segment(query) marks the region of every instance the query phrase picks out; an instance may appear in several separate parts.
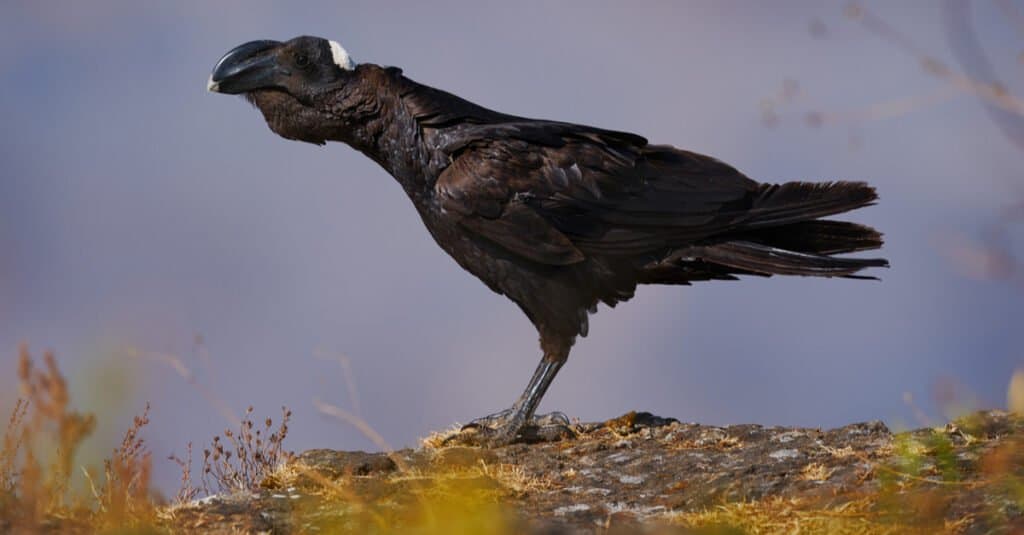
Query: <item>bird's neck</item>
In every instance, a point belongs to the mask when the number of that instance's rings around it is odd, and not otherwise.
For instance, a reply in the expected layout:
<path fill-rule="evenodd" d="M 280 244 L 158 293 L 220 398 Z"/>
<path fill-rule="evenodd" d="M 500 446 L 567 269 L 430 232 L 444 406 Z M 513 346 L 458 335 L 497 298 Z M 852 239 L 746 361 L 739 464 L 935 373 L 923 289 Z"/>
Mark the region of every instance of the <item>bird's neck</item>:
<path fill-rule="evenodd" d="M 375 65 L 365 64 L 358 67 L 353 78 L 341 88 L 331 94 L 325 103 L 335 116 L 337 123 L 327 139 L 346 143 L 375 161 L 396 178 L 409 195 L 415 199 L 423 195 L 432 184 L 433 180 L 428 169 L 431 156 L 422 139 L 423 133 L 415 118 L 403 101 L 402 94 L 408 81 L 396 69 L 386 69 Z"/>
<path fill-rule="evenodd" d="M 403 100 L 403 94 L 415 83 L 403 77 L 398 69 L 362 64 L 341 85 L 313 98 L 312 102 L 302 102 L 285 92 L 276 90 L 258 90 L 247 94 L 247 99 L 260 109 L 272 131 L 285 138 L 323 145 L 327 140 L 346 143 L 375 161 L 393 176 L 414 200 L 428 194 L 435 174 L 430 172 L 432 156 L 423 143 L 423 133 L 412 112 Z"/>

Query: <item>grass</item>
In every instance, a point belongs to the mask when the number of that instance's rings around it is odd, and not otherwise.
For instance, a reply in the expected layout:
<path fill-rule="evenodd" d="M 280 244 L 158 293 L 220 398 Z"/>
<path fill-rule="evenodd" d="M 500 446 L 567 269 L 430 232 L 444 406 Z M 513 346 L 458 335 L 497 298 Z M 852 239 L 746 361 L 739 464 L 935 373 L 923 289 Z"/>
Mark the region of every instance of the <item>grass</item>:
<path fill-rule="evenodd" d="M 463 426 L 460 424 L 456 423 L 443 430 L 432 432 L 427 437 L 420 439 L 420 446 L 429 449 L 439 449 L 444 447 L 449 440 L 459 434 Z"/>
<path fill-rule="evenodd" d="M 95 428 L 95 417 L 71 410 L 66 380 L 59 372 L 53 353 L 45 353 L 43 359 L 44 367 L 38 370 L 26 346 L 20 346 L 18 356 L 18 374 L 21 396 L 17 402 L 4 433 L 3 457 L 0 461 L 3 470 L 4 494 L 0 509 L 0 516 L 10 528 L 19 529 L 39 525 L 47 515 L 79 506 L 78 500 L 69 494 L 75 455 L 79 447 Z"/>
<path fill-rule="evenodd" d="M 314 468 L 297 462 L 282 465 L 263 483 L 275 493 L 295 489 L 303 496 L 314 496 L 314 500 L 300 501 L 290 513 L 289 522 L 294 523 L 299 531 L 330 533 L 388 533 L 409 531 L 426 535 L 432 534 L 521 533 L 521 529 L 508 504 L 509 498 L 531 492 L 541 492 L 551 487 L 547 480 L 529 475 L 516 465 L 479 463 L 468 467 L 446 467 L 439 470 L 406 469 L 384 476 L 360 476 L 348 474 L 335 478 L 326 477 Z"/>
<path fill-rule="evenodd" d="M 148 421 L 149 404 L 147 404 L 141 416 L 134 417 L 132 424 L 125 433 L 121 443 L 103 463 L 103 485 L 97 488 L 95 479 L 86 468 L 81 469 L 90 485 L 90 489 L 98 507 L 98 514 L 93 517 L 94 525 L 108 529 L 152 524 L 155 518 L 156 507 L 152 498 L 150 488 L 150 478 L 152 467 L 152 456 L 139 434 Z"/>
<path fill-rule="evenodd" d="M 408 467 L 401 454 L 390 454 L 398 468 L 385 475 L 327 477 L 284 450 L 292 412 L 283 407 L 279 419 L 256 419 L 250 406 L 236 427 L 215 436 L 202 452 L 200 481 L 193 479 L 192 443 L 187 444 L 184 457 L 169 457 L 181 470 L 181 488 L 169 504 L 150 488 L 153 457 L 142 435 L 150 422 L 148 404 L 132 419 L 120 441 L 97 471 L 79 465 L 77 454 L 96 428 L 96 416 L 75 410 L 53 353 L 44 353 L 40 367 L 23 345 L 18 352 L 18 376 L 21 394 L 7 419 L 0 454 L 0 532 L 30 533 L 45 530 L 63 532 L 161 531 L 209 511 L 193 504 L 200 495 L 250 493 L 294 499 L 284 512 L 267 509 L 259 515 L 287 515 L 276 520 L 299 531 L 389 533 L 400 527 L 420 533 L 518 533 L 526 529 L 513 504 L 562 490 L 554 481 L 577 474 L 572 465 L 551 476 L 531 473 L 518 464 L 464 456 L 473 449 L 445 447 L 444 442 L 457 428 L 442 431 L 422 440 L 421 452 L 436 461 L 420 468 Z M 989 526 L 1009 525 L 1024 509 L 1024 436 L 1002 436 L 996 446 L 984 424 L 965 417 L 946 426 L 897 435 L 883 460 L 866 458 L 849 447 L 828 451 L 835 458 L 855 458 L 864 468 L 864 488 L 830 496 L 770 497 L 756 501 L 722 503 L 699 510 L 666 512 L 654 518 L 654 524 L 689 529 L 696 533 L 762 534 L 771 533 L 957 533 L 980 518 Z M 391 449 L 361 420 L 337 407 L 318 402 L 320 412 L 361 428 L 387 452 Z M 796 478 L 810 483 L 827 482 L 835 469 L 816 462 L 806 465 Z M 674 448 L 731 450 L 745 447 L 735 439 L 712 437 L 709 443 L 673 444 Z M 628 436 L 633 425 L 629 415 L 608 423 L 613 437 Z M 958 511 L 957 499 L 972 494 L 984 497 L 984 507 Z M 1011 406 L 1023 397 L 1024 381 L 1016 377 L 1007 396 Z M 966 452 L 976 460 L 968 470 L 962 457 Z M 195 526 L 209 525 L 210 519 L 199 519 Z"/>
<path fill-rule="evenodd" d="M 283 442 L 289 432 L 288 423 L 292 414 L 287 408 L 282 407 L 282 416 L 277 429 L 273 429 L 273 420 L 269 417 L 264 420 L 262 429 L 253 422 L 253 407 L 249 406 L 246 411 L 236 432 L 225 428 L 223 441 L 219 435 L 214 437 L 210 447 L 203 450 L 202 482 L 205 493 L 209 495 L 215 492 L 239 492 L 258 488 L 263 479 L 284 462 L 291 458 L 291 454 L 283 450 Z M 190 463 L 178 462 L 183 468 L 183 483 L 190 482 Z M 186 488 L 178 494 L 195 495 L 194 491 Z"/>
<path fill-rule="evenodd" d="M 760 535 L 765 534 L 814 533 L 842 535 L 865 534 L 892 535 L 916 533 L 906 526 L 883 521 L 873 510 L 873 501 L 869 498 L 846 502 L 836 507 L 826 508 L 818 504 L 797 499 L 771 498 L 759 501 L 725 504 L 697 512 L 670 515 L 668 519 L 670 523 L 709 533 Z M 922 531 L 918 533 L 935 533 L 930 531 Z"/>
<path fill-rule="evenodd" d="M 141 434 L 149 422 L 149 404 L 131 422 L 118 445 L 102 463 L 101 471 L 78 465 L 77 453 L 96 428 L 96 416 L 73 410 L 66 379 L 59 371 L 55 356 L 50 352 L 44 353 L 42 366 L 38 367 L 26 345 L 18 349 L 18 374 L 20 394 L 4 428 L 0 462 L 0 532 L 32 533 L 43 529 L 64 532 L 98 532 L 128 529 L 154 531 L 167 505 L 151 487 L 152 455 Z M 207 493 L 256 489 L 265 476 L 291 457 L 283 448 L 291 412 L 284 407 L 277 428 L 269 417 L 256 426 L 250 406 L 237 431 L 224 430 L 225 439 L 215 436 L 209 449 L 204 450 L 202 490 Z M 191 447 L 189 443 L 186 458 L 170 457 L 182 468 L 182 486 L 175 499 L 176 504 L 188 503 L 201 493 L 193 484 Z"/>

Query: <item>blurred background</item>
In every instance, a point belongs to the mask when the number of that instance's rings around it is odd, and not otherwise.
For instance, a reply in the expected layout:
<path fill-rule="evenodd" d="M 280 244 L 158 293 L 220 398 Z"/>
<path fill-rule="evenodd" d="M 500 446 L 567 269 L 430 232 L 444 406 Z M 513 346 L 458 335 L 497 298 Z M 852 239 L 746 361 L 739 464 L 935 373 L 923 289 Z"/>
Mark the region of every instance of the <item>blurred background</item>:
<path fill-rule="evenodd" d="M 340 144 L 318 147 L 278 139 L 244 100 L 206 93 L 208 72 L 223 53 L 244 41 L 310 34 L 339 40 L 357 61 L 401 66 L 409 77 L 507 113 L 592 124 L 717 156 L 762 181 L 857 179 L 877 185 L 882 202 L 851 217 L 885 231 L 891 267 L 878 282 L 776 278 L 641 289 L 631 302 L 597 314 L 541 407 L 586 420 L 608 419 L 634 409 L 710 424 L 753 423 L 826 427 L 879 418 L 896 427 L 939 422 L 953 410 L 1004 406 L 1009 377 L 1024 361 L 1024 179 L 1024 1 L 840 3 L 814 2 L 426 2 L 4 2 L 0 9 L 0 405 L 5 415 L 17 396 L 16 345 L 55 350 L 77 406 L 100 414 L 91 455 L 106 455 L 147 400 L 152 406 L 147 434 L 158 482 L 172 493 L 180 471 L 165 456 L 209 441 L 248 406 L 276 418 L 283 404 L 295 411 L 287 448 L 378 449 L 358 431 L 317 412 L 315 399 L 358 413 L 394 447 L 413 445 L 427 433 L 507 407 L 519 393 L 540 356 L 535 330 L 516 307 L 463 271 L 435 245 L 397 184 L 371 161 Z"/>

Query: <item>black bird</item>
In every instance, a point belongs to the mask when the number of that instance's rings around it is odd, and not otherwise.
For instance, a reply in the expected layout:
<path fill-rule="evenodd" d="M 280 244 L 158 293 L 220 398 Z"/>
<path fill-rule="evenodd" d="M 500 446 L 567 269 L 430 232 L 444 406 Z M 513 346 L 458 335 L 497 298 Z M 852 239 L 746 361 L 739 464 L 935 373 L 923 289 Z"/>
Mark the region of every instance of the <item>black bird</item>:
<path fill-rule="evenodd" d="M 346 143 L 378 163 L 401 184 L 434 239 L 458 264 L 521 308 L 538 330 L 543 356 L 526 389 L 510 409 L 474 422 L 487 443 L 496 445 L 542 437 L 553 425 L 537 425 L 534 412 L 578 336 L 586 336 L 589 316 L 601 302 L 611 307 L 632 297 L 638 284 L 689 284 L 694 281 L 736 279 L 736 275 L 791 275 L 855 278 L 866 267 L 887 267 L 887 260 L 837 257 L 833 255 L 882 247 L 881 234 L 868 226 L 822 218 L 875 203 L 876 190 L 862 182 L 760 184 L 715 158 L 665 145 L 653 145 L 639 135 L 562 122 L 524 118 L 496 112 L 409 79 L 398 68 L 355 63 L 337 42 L 306 36 L 283 42 L 264 40 L 245 43 L 226 53 L 214 67 L 207 89 L 219 93 L 242 94 L 262 112 L 271 130 L 285 138 L 322 145 L 331 140 Z"/>

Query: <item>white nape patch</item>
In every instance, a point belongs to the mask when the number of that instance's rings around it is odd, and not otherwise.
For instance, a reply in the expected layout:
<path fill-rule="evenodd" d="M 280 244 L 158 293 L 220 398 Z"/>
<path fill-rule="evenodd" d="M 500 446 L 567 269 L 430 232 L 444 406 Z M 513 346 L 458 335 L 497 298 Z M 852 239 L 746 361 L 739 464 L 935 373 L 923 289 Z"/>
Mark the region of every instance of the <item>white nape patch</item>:
<path fill-rule="evenodd" d="M 352 70 L 355 68 L 355 64 L 345 49 L 336 41 L 330 40 L 329 44 L 334 63 L 344 70 Z"/>

